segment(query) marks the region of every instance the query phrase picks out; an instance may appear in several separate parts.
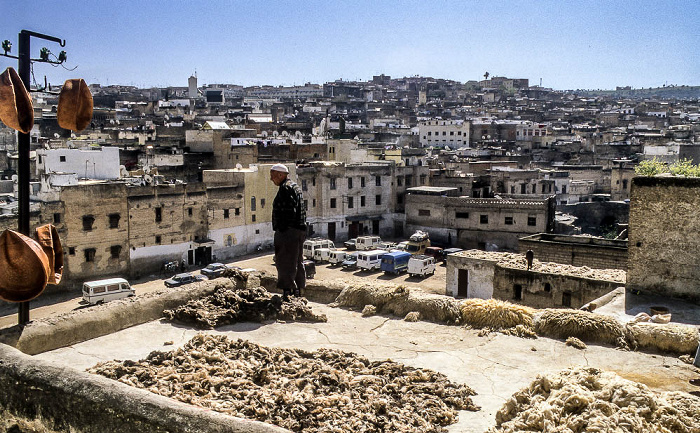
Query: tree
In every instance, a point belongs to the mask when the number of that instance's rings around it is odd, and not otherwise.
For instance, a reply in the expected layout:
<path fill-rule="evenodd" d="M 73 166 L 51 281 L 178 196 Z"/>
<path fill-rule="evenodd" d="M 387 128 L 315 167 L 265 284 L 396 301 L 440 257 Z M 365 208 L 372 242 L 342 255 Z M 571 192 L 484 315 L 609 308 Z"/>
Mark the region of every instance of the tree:
<path fill-rule="evenodd" d="M 485 71 L 484 77 L 487 81 L 489 76 L 490 75 L 488 71 L 486 73 Z"/>

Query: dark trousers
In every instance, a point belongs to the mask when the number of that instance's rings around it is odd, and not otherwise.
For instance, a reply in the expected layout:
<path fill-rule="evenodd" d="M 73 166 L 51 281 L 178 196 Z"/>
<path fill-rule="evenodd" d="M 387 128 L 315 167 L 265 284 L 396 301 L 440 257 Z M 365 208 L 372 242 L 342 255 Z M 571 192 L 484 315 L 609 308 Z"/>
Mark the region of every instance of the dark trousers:
<path fill-rule="evenodd" d="M 293 228 L 289 228 L 283 232 L 277 230 L 274 235 L 275 257 L 275 262 L 278 275 L 278 280 L 277 287 L 285 293 L 294 294 L 298 294 L 301 290 L 305 288 L 306 279 L 305 270 L 303 264 L 303 243 L 306 237 L 306 231 Z"/>

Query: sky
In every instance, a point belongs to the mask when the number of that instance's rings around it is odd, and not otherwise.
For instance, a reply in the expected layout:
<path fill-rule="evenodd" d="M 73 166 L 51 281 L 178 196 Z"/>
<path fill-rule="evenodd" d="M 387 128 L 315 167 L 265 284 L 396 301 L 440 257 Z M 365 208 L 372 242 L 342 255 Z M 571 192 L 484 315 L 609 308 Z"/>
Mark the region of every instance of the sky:
<path fill-rule="evenodd" d="M 696 0 L 607 0 L 507 1 L 457 0 L 453 1 L 311 0 L 186 1 L 134 0 L 0 0 L 0 40 L 9 39 L 13 45 L 11 54 L 17 55 L 17 34 L 24 29 L 65 39 L 66 47 L 32 38 L 32 58 L 36 58 L 44 45 L 55 54 L 65 49 L 69 60 L 62 66 L 34 63 L 34 80 L 58 84 L 69 78 L 84 78 L 88 83 L 132 85 L 140 87 L 187 86 L 188 77 L 196 73 L 199 85 L 222 83 L 244 85 L 302 85 L 307 82 L 320 84 L 338 79 L 367 81 L 382 73 L 392 77 L 427 76 L 464 82 L 483 79 L 484 74 L 529 79 L 530 83 L 560 90 L 577 89 L 613 89 L 617 86 L 658 87 L 665 85 L 700 85 L 700 7 Z M 0 69 L 17 65 L 17 60 L 0 57 Z"/>

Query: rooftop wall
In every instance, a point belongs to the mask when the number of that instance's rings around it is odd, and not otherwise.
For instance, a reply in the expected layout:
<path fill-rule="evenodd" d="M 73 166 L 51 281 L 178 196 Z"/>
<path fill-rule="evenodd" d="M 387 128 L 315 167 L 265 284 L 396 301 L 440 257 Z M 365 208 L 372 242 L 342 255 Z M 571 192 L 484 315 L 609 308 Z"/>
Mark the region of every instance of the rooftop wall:
<path fill-rule="evenodd" d="M 519 239 L 519 252 L 532 250 L 536 258 L 541 261 L 561 263 L 576 266 L 585 266 L 598 269 L 627 269 L 627 240 L 612 240 L 601 238 L 577 236 L 558 235 L 542 233 L 525 237 Z"/>
<path fill-rule="evenodd" d="M 628 288 L 658 294 L 687 299 L 700 304 L 700 219 L 697 214 L 700 207 L 700 178 L 654 177 L 635 177 L 632 182 L 630 210 L 628 275 Z"/>

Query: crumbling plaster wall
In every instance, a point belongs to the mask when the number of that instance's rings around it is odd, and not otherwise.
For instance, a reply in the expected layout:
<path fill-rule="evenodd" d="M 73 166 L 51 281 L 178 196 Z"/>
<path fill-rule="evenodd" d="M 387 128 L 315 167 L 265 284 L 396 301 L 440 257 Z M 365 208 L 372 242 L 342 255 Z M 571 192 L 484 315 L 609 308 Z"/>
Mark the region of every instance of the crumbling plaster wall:
<path fill-rule="evenodd" d="M 662 177 L 635 177 L 632 183 L 630 211 L 628 275 L 627 287 L 645 292 L 687 299 L 700 304 L 700 235 L 700 221 L 698 217 L 700 209 L 700 178 Z"/>

